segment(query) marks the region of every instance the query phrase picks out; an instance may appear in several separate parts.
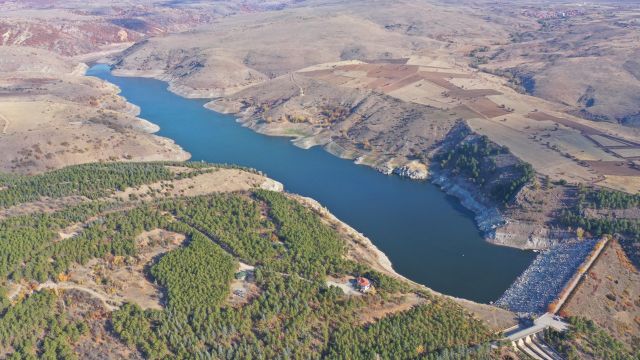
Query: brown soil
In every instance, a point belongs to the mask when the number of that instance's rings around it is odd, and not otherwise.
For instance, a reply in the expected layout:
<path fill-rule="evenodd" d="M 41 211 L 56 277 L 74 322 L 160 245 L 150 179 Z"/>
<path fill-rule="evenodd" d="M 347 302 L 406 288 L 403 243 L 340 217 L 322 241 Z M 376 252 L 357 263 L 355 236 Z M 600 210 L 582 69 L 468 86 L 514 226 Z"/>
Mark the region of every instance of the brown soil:
<path fill-rule="evenodd" d="M 640 170 L 631 165 L 630 163 L 622 161 L 584 161 L 591 167 L 598 172 L 605 175 L 610 175 L 625 176 L 636 177 L 640 176 Z"/>
<path fill-rule="evenodd" d="M 229 192 L 242 191 L 257 188 L 262 188 L 274 190 L 282 190 L 282 184 L 260 175 L 237 169 L 227 169 L 221 168 L 209 173 L 200 174 L 194 177 L 177 180 L 160 182 L 141 186 L 137 188 L 129 188 L 114 194 L 114 198 L 126 201 L 135 198 L 151 199 L 155 196 L 160 195 L 166 197 L 189 196 L 195 196 L 208 194 L 216 192 Z"/>
<path fill-rule="evenodd" d="M 157 126 L 136 117 L 138 109 L 118 95 L 119 89 L 99 79 L 84 76 L 84 66 L 46 51 L 19 47 L 0 47 L 0 91 L 4 96 L 0 97 L 0 154 L 0 171 L 31 174 L 75 164 L 100 161 L 127 161 L 186 160 L 190 156 L 172 141 L 151 134 L 158 130 Z"/>
<path fill-rule="evenodd" d="M 138 353 L 133 351 L 113 335 L 108 329 L 108 322 L 109 314 L 100 301 L 85 292 L 71 289 L 61 293 L 60 301 L 64 303 L 65 310 L 70 314 L 72 319 L 85 321 L 89 326 L 89 335 L 81 337 L 75 345 L 75 351 L 79 358 L 84 359 L 143 359 Z"/>
<path fill-rule="evenodd" d="M 159 255 L 167 252 L 181 245 L 185 239 L 184 235 L 158 229 L 143 233 L 136 239 L 137 243 L 138 253 L 132 263 L 126 264 L 124 258 L 118 257 L 106 259 L 94 259 L 82 266 L 76 264 L 69 273 L 69 281 L 106 296 L 110 303 L 119 304 L 126 302 L 136 303 L 144 309 L 162 309 L 162 292 L 158 287 L 147 279 L 144 268 Z"/>
<path fill-rule="evenodd" d="M 226 300 L 228 305 L 234 307 L 240 307 L 247 304 L 260 295 L 261 289 L 253 281 L 247 280 L 241 280 L 235 279 L 230 283 L 231 292 Z"/>
<path fill-rule="evenodd" d="M 464 99 L 473 99 L 493 95 L 501 95 L 502 93 L 496 90 L 490 89 L 454 89 L 456 90 L 451 90 L 446 93 L 453 98 Z"/>
<path fill-rule="evenodd" d="M 486 98 L 476 98 L 467 103 L 470 108 L 488 118 L 494 118 L 499 116 L 503 116 L 509 114 L 510 112 L 499 106 L 494 102 Z"/>
<path fill-rule="evenodd" d="M 388 315 L 408 310 L 415 306 L 427 303 L 426 299 L 414 293 L 410 293 L 389 299 L 376 301 L 377 302 L 370 302 L 365 310 L 360 313 L 360 321 L 364 324 L 376 322 Z"/>
<path fill-rule="evenodd" d="M 423 79 L 420 75 L 413 74 L 391 84 L 383 86 L 382 89 L 385 93 L 389 93 L 396 90 L 412 84 L 417 82 Z"/>
<path fill-rule="evenodd" d="M 72 197 L 66 197 L 54 199 L 49 198 L 45 198 L 37 201 L 25 203 L 6 208 L 0 209 L 0 220 L 10 217 L 30 214 L 35 213 L 47 213 L 56 211 L 82 202 L 89 199 L 82 197 L 70 196 Z"/>

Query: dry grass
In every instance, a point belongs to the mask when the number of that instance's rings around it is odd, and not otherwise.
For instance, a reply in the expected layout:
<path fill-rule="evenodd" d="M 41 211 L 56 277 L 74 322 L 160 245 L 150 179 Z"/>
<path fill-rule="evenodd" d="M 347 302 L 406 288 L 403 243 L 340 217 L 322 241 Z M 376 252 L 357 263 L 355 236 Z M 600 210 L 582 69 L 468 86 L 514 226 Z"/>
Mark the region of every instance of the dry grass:
<path fill-rule="evenodd" d="M 194 177 L 177 180 L 160 182 L 141 186 L 137 188 L 128 188 L 123 191 L 115 193 L 113 197 L 125 201 L 134 198 L 151 199 L 157 196 L 167 197 L 188 196 L 197 196 L 220 192 L 231 192 L 244 191 L 256 188 L 282 189 L 282 185 L 261 175 L 235 169 L 216 169 L 212 172 L 198 175 Z"/>
<path fill-rule="evenodd" d="M 140 234 L 136 239 L 137 254 L 133 264 L 125 264 L 125 260 L 119 256 L 107 259 L 93 259 L 83 266 L 75 265 L 69 272 L 69 281 L 101 294 L 111 302 L 118 304 L 125 302 L 131 302 L 137 304 L 144 309 L 162 309 L 162 293 L 158 286 L 147 279 L 144 268 L 151 263 L 156 256 L 172 250 L 181 245 L 185 239 L 184 235 L 158 229 Z"/>
<path fill-rule="evenodd" d="M 158 127 L 137 117 L 138 109 L 116 94 L 120 91 L 115 86 L 98 79 L 83 76 L 86 67 L 76 65 L 73 61 L 42 50 L 15 47 L 10 49 L 0 48 L 0 120 L 0 151 L 3 155 L 0 159 L 0 171 L 26 174 L 41 172 L 74 164 L 101 161 L 122 161 L 185 160 L 190 156 L 169 139 L 152 135 Z"/>
<path fill-rule="evenodd" d="M 631 263 L 620 244 L 616 241 L 611 241 L 582 282 L 577 288 L 563 309 L 567 314 L 577 316 L 585 316 L 593 320 L 606 330 L 617 339 L 623 341 L 628 345 L 632 345 L 640 335 L 640 280 L 640 274 L 635 266 Z"/>

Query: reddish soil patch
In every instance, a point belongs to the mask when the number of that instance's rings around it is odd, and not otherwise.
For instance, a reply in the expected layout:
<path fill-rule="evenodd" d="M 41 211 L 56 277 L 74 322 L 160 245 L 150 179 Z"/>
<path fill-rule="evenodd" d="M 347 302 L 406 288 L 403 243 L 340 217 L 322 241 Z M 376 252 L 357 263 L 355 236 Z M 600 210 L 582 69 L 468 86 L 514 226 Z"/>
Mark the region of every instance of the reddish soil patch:
<path fill-rule="evenodd" d="M 471 76 L 466 74 L 447 73 L 443 72 L 438 72 L 420 71 L 419 73 L 422 78 L 430 82 L 448 90 L 456 90 L 461 89 L 446 79 L 448 78 L 471 78 Z"/>
<path fill-rule="evenodd" d="M 378 301 L 370 303 L 366 310 L 360 313 L 360 319 L 363 324 L 373 323 L 389 315 L 409 310 L 415 306 L 423 304 L 427 302 L 427 300 L 413 293 L 409 293 L 386 301 Z"/>
<path fill-rule="evenodd" d="M 492 101 L 486 98 L 478 98 L 480 99 L 475 99 L 471 101 L 467 104 L 470 108 L 486 117 L 491 118 L 502 116 L 509 114 L 509 112 L 502 108 Z"/>
<path fill-rule="evenodd" d="M 457 87 L 444 78 L 434 78 L 430 79 L 425 79 L 428 81 L 447 90 L 453 90 L 457 89 Z"/>
<path fill-rule="evenodd" d="M 634 345 L 640 335 L 640 284 L 640 275 L 620 244 L 615 240 L 610 242 L 588 272 L 567 302 L 562 311 L 568 315 L 575 315 L 586 316 L 608 331 L 613 336 L 630 346 Z"/>
<path fill-rule="evenodd" d="M 349 82 L 353 80 L 354 79 L 344 76 L 332 74 L 321 77 L 323 78 L 321 79 L 329 83 L 337 85 L 342 85 Z"/>
<path fill-rule="evenodd" d="M 415 74 L 383 87 L 382 90 L 387 93 L 404 87 L 419 81 L 423 79 L 422 78 L 419 74 Z"/>
<path fill-rule="evenodd" d="M 487 96 L 492 95 L 501 95 L 502 93 L 492 89 L 461 89 L 457 88 L 459 89 L 449 90 L 448 95 L 454 98 L 461 99 L 473 99 Z"/>
<path fill-rule="evenodd" d="M 419 68 L 416 66 L 402 65 L 379 65 L 368 71 L 367 75 L 368 77 L 379 78 L 399 79 L 415 74 Z"/>
<path fill-rule="evenodd" d="M 347 65 L 346 65 L 335 67 L 336 70 L 353 71 L 369 71 L 371 67 L 371 65 L 367 64 L 349 64 Z"/>
<path fill-rule="evenodd" d="M 389 85 L 394 81 L 386 78 L 377 78 L 370 82 L 365 86 L 368 89 L 377 89 L 382 88 Z"/>
<path fill-rule="evenodd" d="M 585 161 L 591 167 L 596 171 L 601 174 L 606 175 L 629 176 L 640 176 L 640 170 L 635 168 L 630 164 L 626 162 L 622 161 Z"/>
<path fill-rule="evenodd" d="M 410 58 L 402 58 L 398 59 L 383 59 L 365 60 L 363 61 L 369 64 L 402 64 L 402 65 L 406 64 L 409 59 Z"/>

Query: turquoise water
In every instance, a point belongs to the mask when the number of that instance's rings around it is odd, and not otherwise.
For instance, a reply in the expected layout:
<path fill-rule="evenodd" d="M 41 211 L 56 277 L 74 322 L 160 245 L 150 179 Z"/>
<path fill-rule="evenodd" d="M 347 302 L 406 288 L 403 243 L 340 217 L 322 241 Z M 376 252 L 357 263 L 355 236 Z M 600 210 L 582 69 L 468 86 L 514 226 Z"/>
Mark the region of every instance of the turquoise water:
<path fill-rule="evenodd" d="M 88 70 L 88 75 L 96 76 L 115 84 L 122 89 L 122 95 L 142 109 L 141 117 L 161 126 L 158 135 L 170 138 L 192 154 L 192 160 L 220 163 L 233 163 L 258 169 L 284 184 L 288 191 L 311 197 L 319 201 L 337 216 L 371 239 L 391 260 L 397 272 L 436 291 L 481 302 L 495 301 L 532 261 L 534 253 L 491 245 L 483 240 L 470 214 L 456 199 L 449 197 L 432 184 L 383 175 L 372 169 L 335 157 L 318 147 L 307 150 L 294 147 L 288 139 L 261 135 L 241 126 L 232 116 L 215 113 L 204 108 L 206 101 L 182 98 L 168 91 L 166 83 L 154 79 L 114 77 L 107 66 L 97 65 Z"/>

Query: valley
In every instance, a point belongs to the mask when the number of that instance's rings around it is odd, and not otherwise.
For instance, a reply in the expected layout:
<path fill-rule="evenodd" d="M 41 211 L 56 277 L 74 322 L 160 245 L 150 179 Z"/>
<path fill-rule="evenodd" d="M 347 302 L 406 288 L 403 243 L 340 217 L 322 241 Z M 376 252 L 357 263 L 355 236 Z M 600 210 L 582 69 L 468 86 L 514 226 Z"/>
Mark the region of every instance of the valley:
<path fill-rule="evenodd" d="M 326 358 L 522 358 L 526 355 L 592 359 L 633 358 L 638 351 L 640 228 L 638 217 L 640 183 L 639 80 L 637 68 L 640 6 L 636 1 L 598 1 L 576 4 L 559 0 L 529 1 L 233 1 L 63 2 L 0 0 L 0 219 L 5 275 L 0 282 L 0 356 L 25 356 L 141 358 L 245 357 L 272 358 L 284 352 L 288 356 Z M 539 320 L 556 316 L 569 331 L 551 327 L 533 336 L 535 345 L 503 346 L 500 331 L 517 332 L 543 313 Z M 362 294 L 354 284 L 363 277 L 375 285 L 373 293 Z M 446 327 L 434 320 L 443 317 L 450 321 Z"/>

